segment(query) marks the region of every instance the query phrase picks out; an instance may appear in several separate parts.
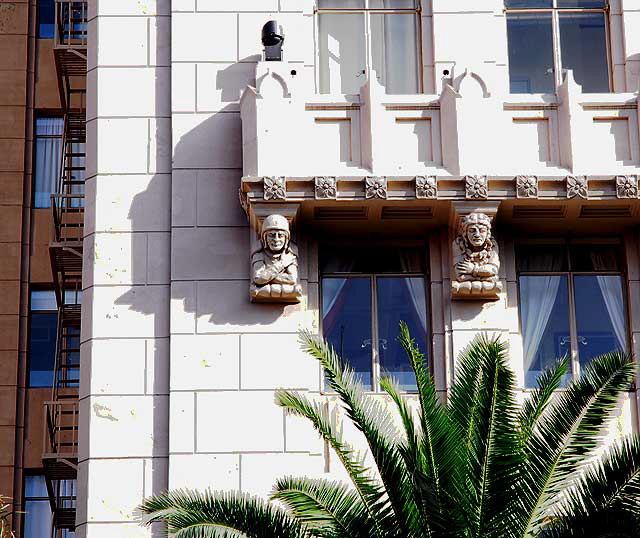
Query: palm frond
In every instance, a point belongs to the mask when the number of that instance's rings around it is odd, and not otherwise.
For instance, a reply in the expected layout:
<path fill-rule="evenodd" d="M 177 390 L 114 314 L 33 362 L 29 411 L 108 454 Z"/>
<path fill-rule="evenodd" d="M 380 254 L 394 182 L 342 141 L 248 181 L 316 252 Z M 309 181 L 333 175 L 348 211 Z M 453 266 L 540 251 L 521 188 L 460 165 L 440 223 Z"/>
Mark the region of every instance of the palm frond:
<path fill-rule="evenodd" d="M 634 367 L 631 361 L 621 353 L 609 353 L 593 360 L 582 376 L 577 380 L 544 411 L 535 425 L 525 447 L 527 462 L 528 487 L 522 490 L 523 501 L 530 515 L 529 520 L 524 530 L 535 535 L 553 514 L 554 507 L 565 491 L 572 486 L 582 462 L 598 445 L 602 426 L 613 409 L 621 393 L 629 387 L 634 375 Z"/>
<path fill-rule="evenodd" d="M 544 371 L 537 379 L 537 387 L 523 405 L 519 417 L 520 429 L 522 434 L 523 442 L 526 442 L 530 435 L 535 424 L 549 404 L 555 391 L 559 388 L 563 377 L 567 373 L 569 366 L 569 359 L 558 360 L 551 368 Z"/>
<path fill-rule="evenodd" d="M 308 527 L 313 535 L 325 538 L 370 538 L 375 532 L 373 520 L 368 517 L 367 510 L 358 493 L 341 482 L 307 478 L 285 477 L 277 481 L 271 498 L 282 502 L 290 509 L 293 516 Z"/>
<path fill-rule="evenodd" d="M 417 510 L 411 494 L 411 482 L 409 473 L 399 452 L 397 441 L 399 433 L 392 416 L 386 408 L 378 401 L 366 394 L 353 369 L 344 363 L 331 346 L 322 340 L 314 337 L 308 332 L 302 332 L 300 339 L 303 349 L 320 361 L 324 369 L 327 381 L 332 389 L 337 393 L 344 406 L 346 414 L 353 423 L 364 435 L 374 460 L 395 518 L 386 518 L 385 528 L 388 536 L 408 536 L 414 531 L 409 524 Z"/>
<path fill-rule="evenodd" d="M 358 457 L 355 451 L 342 439 L 342 435 L 333 425 L 327 409 L 319 403 L 311 401 L 304 395 L 296 392 L 280 390 L 275 395 L 277 404 L 284 408 L 286 412 L 308 419 L 326 442 L 333 448 L 350 477 L 362 501 L 369 516 L 374 524 L 375 536 L 385 537 L 383 530 L 390 516 L 388 496 L 378 482 L 371 477 L 369 471 Z"/>
<path fill-rule="evenodd" d="M 466 460 L 466 505 L 471 536 L 486 538 L 493 536 L 504 538 L 515 535 L 513 521 L 521 513 L 515 502 L 513 492 L 518 481 L 522 460 L 521 444 L 518 433 L 514 375 L 506 366 L 506 344 L 481 336 L 472 343 L 460 359 L 459 366 L 461 374 L 452 387 L 450 410 L 462 434 L 462 450 Z"/>
<path fill-rule="evenodd" d="M 208 492 L 201 493 L 184 489 L 165 493 L 146 499 L 140 507 L 144 515 L 142 524 L 149 525 L 156 522 L 165 522 L 169 533 L 181 538 L 272 538 L 276 536 L 283 538 L 303 538 L 309 535 L 307 529 L 282 509 L 259 498 L 235 492 Z"/>

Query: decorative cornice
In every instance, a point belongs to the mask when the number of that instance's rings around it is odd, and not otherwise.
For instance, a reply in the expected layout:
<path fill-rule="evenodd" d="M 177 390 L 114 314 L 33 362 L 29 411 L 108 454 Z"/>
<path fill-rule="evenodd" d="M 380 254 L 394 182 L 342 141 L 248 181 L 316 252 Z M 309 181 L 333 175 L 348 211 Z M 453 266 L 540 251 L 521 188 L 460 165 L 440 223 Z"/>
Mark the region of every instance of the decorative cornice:
<path fill-rule="evenodd" d="M 625 176 L 621 175 L 616 177 L 616 194 L 619 199 L 633 199 L 638 198 L 638 176 L 628 175 Z"/>
<path fill-rule="evenodd" d="M 286 200 L 286 181 L 284 176 L 270 176 L 264 178 L 263 186 L 264 192 L 264 200 Z"/>
<path fill-rule="evenodd" d="M 567 176 L 565 180 L 566 180 L 566 194 L 568 199 L 577 198 L 575 197 L 586 199 L 588 199 L 588 181 L 586 176 Z"/>
<path fill-rule="evenodd" d="M 538 179 L 536 176 L 526 175 L 520 175 L 516 177 L 516 197 L 524 199 L 534 198 L 534 199 L 538 197 Z"/>
<path fill-rule="evenodd" d="M 415 195 L 417 199 L 437 199 L 437 182 L 435 176 L 415 176 Z"/>
<path fill-rule="evenodd" d="M 318 176 L 314 178 L 315 190 L 315 199 L 337 199 L 337 193 L 336 178 L 327 176 Z"/>
<path fill-rule="evenodd" d="M 465 197 L 468 199 L 488 199 L 488 183 L 486 175 L 469 175 L 464 177 L 465 185 Z"/>
<path fill-rule="evenodd" d="M 370 176 L 365 178 L 365 198 L 368 199 L 376 198 L 379 199 L 387 199 L 388 194 L 387 181 L 386 177 L 376 177 Z"/>

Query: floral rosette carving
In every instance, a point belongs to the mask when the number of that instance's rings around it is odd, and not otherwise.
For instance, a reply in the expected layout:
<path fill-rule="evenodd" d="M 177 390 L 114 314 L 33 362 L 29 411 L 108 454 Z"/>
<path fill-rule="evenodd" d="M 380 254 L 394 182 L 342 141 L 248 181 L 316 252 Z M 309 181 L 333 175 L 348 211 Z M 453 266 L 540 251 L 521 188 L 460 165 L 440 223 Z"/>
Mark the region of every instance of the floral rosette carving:
<path fill-rule="evenodd" d="M 264 195 L 265 200 L 286 200 L 286 181 L 284 176 L 274 176 L 272 177 L 265 177 L 263 181 Z"/>
<path fill-rule="evenodd" d="M 535 176 L 527 176 L 521 175 L 516 177 L 516 198 L 538 198 L 538 178 Z"/>
<path fill-rule="evenodd" d="M 383 177 L 367 177 L 365 180 L 365 195 L 366 199 L 386 199 L 388 194 L 387 187 L 387 179 Z"/>
<path fill-rule="evenodd" d="M 567 199 L 571 199 L 577 197 L 585 199 L 589 198 L 588 197 L 588 184 L 586 176 L 568 176 L 566 179 Z"/>
<path fill-rule="evenodd" d="M 421 199 L 435 199 L 437 196 L 437 182 L 435 176 L 417 176 L 415 179 L 415 192 L 416 198 Z"/>
<path fill-rule="evenodd" d="M 616 176 L 616 189 L 617 197 L 621 199 L 638 198 L 638 176 Z"/>
<path fill-rule="evenodd" d="M 337 197 L 336 178 L 334 177 L 315 177 L 315 199 L 334 199 Z"/>
<path fill-rule="evenodd" d="M 465 194 L 467 199 L 488 199 L 488 186 L 487 177 L 482 175 L 475 175 L 473 176 L 465 176 Z"/>

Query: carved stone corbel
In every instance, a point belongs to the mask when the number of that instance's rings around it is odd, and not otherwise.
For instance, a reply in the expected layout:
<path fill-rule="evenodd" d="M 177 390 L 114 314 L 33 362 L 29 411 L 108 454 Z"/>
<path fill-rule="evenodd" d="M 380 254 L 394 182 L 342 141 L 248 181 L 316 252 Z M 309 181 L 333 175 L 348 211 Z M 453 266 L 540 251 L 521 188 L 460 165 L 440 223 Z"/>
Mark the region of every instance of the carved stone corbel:
<path fill-rule="evenodd" d="M 249 293 L 251 302 L 284 303 L 299 303 L 302 296 L 302 291 L 298 274 L 298 254 L 297 249 L 291 238 L 291 229 L 298 211 L 299 204 L 291 204 L 257 203 L 250 206 L 250 218 L 252 227 L 256 233 L 253 237 L 251 253 L 250 270 L 251 280 Z"/>
<path fill-rule="evenodd" d="M 452 273 L 451 280 L 452 298 L 457 299 L 470 299 L 497 300 L 504 286 L 499 278 L 500 261 L 498 244 L 492 234 L 492 223 L 497 211 L 499 202 L 474 203 L 468 202 L 454 202 L 454 215 L 453 224 L 456 228 L 456 234 L 452 244 Z"/>

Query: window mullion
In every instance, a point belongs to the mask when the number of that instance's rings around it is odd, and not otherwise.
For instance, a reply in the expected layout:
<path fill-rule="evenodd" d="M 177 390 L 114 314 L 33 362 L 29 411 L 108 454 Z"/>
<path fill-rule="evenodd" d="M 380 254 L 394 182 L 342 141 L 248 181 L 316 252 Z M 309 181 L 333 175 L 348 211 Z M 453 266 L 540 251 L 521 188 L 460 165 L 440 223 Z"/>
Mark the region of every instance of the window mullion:
<path fill-rule="evenodd" d="M 552 31 L 554 66 L 554 76 L 556 88 L 563 83 L 563 74 L 562 69 L 560 36 L 559 25 L 559 12 L 557 8 L 557 0 L 553 0 L 554 8 L 552 11 Z"/>
<path fill-rule="evenodd" d="M 365 10 L 364 14 L 365 20 L 365 75 L 368 80 L 371 76 L 372 69 L 373 63 L 372 57 L 371 34 L 371 15 L 369 10 Z M 366 5 L 368 8 L 368 0 L 366 0 Z"/>
<path fill-rule="evenodd" d="M 576 379 L 580 375 L 579 352 L 579 347 L 577 325 L 577 319 L 575 311 L 575 299 L 574 276 L 572 272 L 567 275 L 568 281 L 569 303 L 570 330 L 571 352 L 571 362 L 573 379 Z"/>
<path fill-rule="evenodd" d="M 372 388 L 374 392 L 380 392 L 380 365 L 378 323 L 377 286 L 377 278 L 375 275 L 371 277 L 371 300 L 372 322 L 372 329 L 371 333 L 372 337 Z"/>

